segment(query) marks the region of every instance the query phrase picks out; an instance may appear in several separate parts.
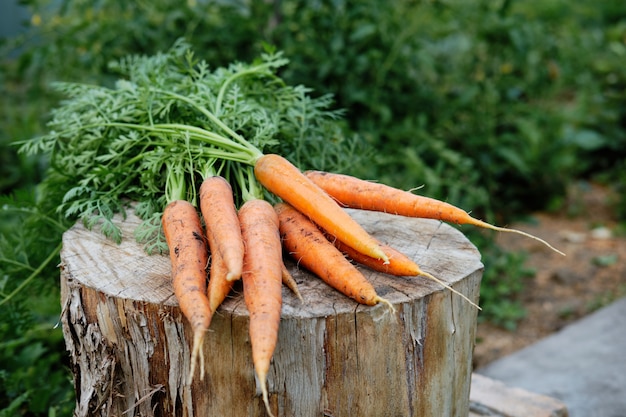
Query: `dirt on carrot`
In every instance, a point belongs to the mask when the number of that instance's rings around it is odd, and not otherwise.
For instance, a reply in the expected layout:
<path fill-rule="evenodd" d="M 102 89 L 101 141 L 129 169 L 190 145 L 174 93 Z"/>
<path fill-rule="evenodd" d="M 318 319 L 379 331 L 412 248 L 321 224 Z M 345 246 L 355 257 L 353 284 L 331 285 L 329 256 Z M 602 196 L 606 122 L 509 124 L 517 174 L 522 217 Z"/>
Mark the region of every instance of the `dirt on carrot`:
<path fill-rule="evenodd" d="M 165 237 L 169 247 L 169 253 L 172 266 L 172 282 L 175 294 L 182 312 L 190 323 L 193 330 L 193 339 L 191 363 L 188 382 L 190 384 L 194 376 L 198 355 L 200 362 L 200 377 L 204 378 L 204 361 L 201 347 L 206 332 L 210 324 L 211 318 L 211 311 L 206 292 L 206 268 L 208 260 L 208 252 L 198 212 L 192 204 L 183 200 L 175 200 L 165 207 L 162 217 L 162 223 Z"/>
<path fill-rule="evenodd" d="M 199 191 L 201 209 L 206 228 L 207 237 L 210 249 L 213 254 L 219 252 L 221 258 L 225 265 L 227 273 L 226 278 L 229 282 L 241 278 L 244 249 L 239 221 L 234 201 L 232 186 L 221 176 L 210 176 L 203 181 Z"/>
<path fill-rule="evenodd" d="M 315 274 L 338 291 L 362 304 L 375 305 L 382 302 L 386 304 L 394 311 L 393 305 L 387 300 L 379 296 L 372 285 L 354 265 L 331 243 L 327 240 L 322 231 L 304 215 L 287 203 L 279 203 L 275 207 L 280 223 L 280 230 L 283 246 L 298 263 Z"/>

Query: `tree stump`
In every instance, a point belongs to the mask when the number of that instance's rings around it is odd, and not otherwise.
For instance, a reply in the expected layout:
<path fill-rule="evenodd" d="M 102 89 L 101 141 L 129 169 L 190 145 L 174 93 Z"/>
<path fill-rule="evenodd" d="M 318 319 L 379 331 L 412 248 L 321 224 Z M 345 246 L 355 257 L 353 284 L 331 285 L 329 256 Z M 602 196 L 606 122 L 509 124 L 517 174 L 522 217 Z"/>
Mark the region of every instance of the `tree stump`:
<path fill-rule="evenodd" d="M 64 234 L 61 256 L 62 322 L 66 345 L 71 357 L 76 393 L 75 416 L 266 416 L 266 412 L 255 381 L 248 332 L 248 313 L 238 286 L 215 314 L 203 347 L 206 375 L 202 381 L 197 374 L 191 386 L 185 383 L 189 371 L 191 330 L 180 312 L 171 287 L 169 258 L 164 255 L 147 256 L 132 235 L 140 220 L 130 214 L 121 224 L 125 238 L 119 246 L 78 223 Z M 285 287 L 279 337 L 268 380 L 271 407 L 276 416 L 454 416 L 468 417 L 472 354 L 478 310 L 456 294 L 423 277 L 393 277 L 361 268 L 380 295 L 395 304 L 395 315 L 385 306 L 360 306 L 288 260 L 286 261 L 306 302 L 302 303 Z M 406 218 L 382 213 L 348 210 L 351 215 L 379 240 L 404 252 L 422 267 L 477 302 L 483 267 L 477 250 L 460 231 L 438 221 Z"/>

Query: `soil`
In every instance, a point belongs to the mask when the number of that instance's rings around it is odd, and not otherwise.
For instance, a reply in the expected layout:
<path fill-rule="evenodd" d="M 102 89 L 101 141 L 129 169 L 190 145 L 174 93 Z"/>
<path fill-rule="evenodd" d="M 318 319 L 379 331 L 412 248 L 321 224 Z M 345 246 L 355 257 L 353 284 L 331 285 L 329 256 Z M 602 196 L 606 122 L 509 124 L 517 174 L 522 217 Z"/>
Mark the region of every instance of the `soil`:
<path fill-rule="evenodd" d="M 479 323 L 477 331 L 477 340 L 474 353 L 474 367 L 478 368 L 531 344 L 555 332 L 615 300 L 626 295 L 626 239 L 611 208 L 611 203 L 616 197 L 609 188 L 598 184 L 580 183 L 571 188 L 562 210 L 557 213 L 537 213 L 533 215 L 534 222 L 514 224 L 510 226 L 540 237 L 564 252 L 566 257 L 555 253 L 533 240 L 506 233 L 498 235 L 498 244 L 507 250 L 527 252 L 526 266 L 535 270 L 536 274 L 526 282 L 521 299 L 527 313 L 513 332 L 487 323 Z"/>

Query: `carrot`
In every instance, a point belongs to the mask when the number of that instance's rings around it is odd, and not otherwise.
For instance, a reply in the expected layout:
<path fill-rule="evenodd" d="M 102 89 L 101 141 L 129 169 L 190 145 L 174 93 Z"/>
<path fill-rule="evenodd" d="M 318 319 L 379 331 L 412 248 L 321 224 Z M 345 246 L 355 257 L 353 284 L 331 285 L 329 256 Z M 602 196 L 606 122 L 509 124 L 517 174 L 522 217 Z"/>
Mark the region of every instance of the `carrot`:
<path fill-rule="evenodd" d="M 282 266 L 282 280 L 283 284 L 289 288 L 297 297 L 302 303 L 304 302 L 303 298 L 298 288 L 297 283 L 284 264 Z"/>
<path fill-rule="evenodd" d="M 165 207 L 162 217 L 162 224 L 169 251 L 172 268 L 172 281 L 174 292 L 183 315 L 188 319 L 193 330 L 193 340 L 191 364 L 188 384 L 192 381 L 198 356 L 200 356 L 200 370 L 201 378 L 204 378 L 204 363 L 202 347 L 203 338 L 210 324 L 211 318 L 211 312 L 206 292 L 206 267 L 208 259 L 208 253 L 198 212 L 192 204 L 183 200 L 174 200 Z"/>
<path fill-rule="evenodd" d="M 434 281 L 460 296 L 474 306 L 480 310 L 481 308 L 466 296 L 453 288 L 451 286 L 427 272 L 422 271 L 418 265 L 404 254 L 391 247 L 381 244 L 381 246 L 389 256 L 390 263 L 386 264 L 380 260 L 369 257 L 360 253 L 352 248 L 337 240 L 330 241 L 343 253 L 356 262 L 366 266 L 376 271 L 397 276 L 424 276 L 430 280 Z"/>
<path fill-rule="evenodd" d="M 212 314 L 216 311 L 220 304 L 225 300 L 233 285 L 233 281 L 228 281 L 227 278 L 228 271 L 220 252 L 216 251 L 211 253 L 209 280 L 207 292 L 208 296 L 210 309 Z"/>
<path fill-rule="evenodd" d="M 203 180 L 199 191 L 200 199 L 200 206 L 205 222 L 209 246 L 212 253 L 219 252 L 227 269 L 226 280 L 231 281 L 238 280 L 241 276 L 244 249 L 238 217 L 234 203 L 232 187 L 222 176 L 211 176 Z"/>
<path fill-rule="evenodd" d="M 502 232 L 510 232 L 525 236 L 540 242 L 561 255 L 566 255 L 540 238 L 519 230 L 495 226 L 481 220 L 471 217 L 466 211 L 447 203 L 431 198 L 414 194 L 382 184 L 367 181 L 347 175 L 316 171 L 309 171 L 304 174 L 326 192 L 340 204 L 346 207 L 384 212 L 411 217 L 429 218 L 453 223 L 470 225 Z"/>
<path fill-rule="evenodd" d="M 375 305 L 382 302 L 388 305 L 394 311 L 393 305 L 387 300 L 379 296 L 372 285 L 352 263 L 344 257 L 342 253 L 331 243 L 327 239 L 317 226 L 304 215 L 287 203 L 279 203 L 274 207 L 278 215 L 280 226 L 280 232 L 284 248 L 296 259 L 298 263 L 315 274 L 338 291 L 362 304 L 369 305 Z"/>
<path fill-rule="evenodd" d="M 277 342 L 282 302 L 282 251 L 279 233 L 277 216 L 270 204 L 264 200 L 252 199 L 243 204 L 239 212 L 242 234 L 245 246 L 243 271 L 242 275 L 244 299 L 250 315 L 249 331 L 252 348 L 252 357 L 256 374 L 260 384 L 263 398 L 268 414 L 272 415 L 270 408 L 266 381 L 271 359 Z"/>
<path fill-rule="evenodd" d="M 304 214 L 329 233 L 360 252 L 377 259 L 387 262 L 388 258 L 376 241 L 329 196 L 304 175 L 300 170 L 283 157 L 273 154 L 268 154 L 259 158 L 255 164 L 254 169 L 255 176 L 263 186 Z"/>
<path fill-rule="evenodd" d="M 362 254 L 340 241 L 329 236 L 326 237 L 342 252 L 354 261 L 358 263 L 366 266 L 376 271 L 396 276 L 417 276 L 423 273 L 418 265 L 404 254 L 389 246 L 380 244 L 382 249 L 386 252 L 389 258 L 389 262 L 385 263 L 382 261 Z"/>

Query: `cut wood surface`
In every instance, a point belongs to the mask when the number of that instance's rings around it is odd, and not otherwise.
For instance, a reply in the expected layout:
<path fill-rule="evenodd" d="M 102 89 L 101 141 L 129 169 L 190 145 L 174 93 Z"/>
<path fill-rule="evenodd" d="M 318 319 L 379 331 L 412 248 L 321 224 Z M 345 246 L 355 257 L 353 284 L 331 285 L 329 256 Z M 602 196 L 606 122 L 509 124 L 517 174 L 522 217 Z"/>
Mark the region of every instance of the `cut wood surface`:
<path fill-rule="evenodd" d="M 125 239 L 118 245 L 78 223 L 64 235 L 61 270 L 64 333 L 73 368 L 77 399 L 75 416 L 148 416 L 266 416 L 255 381 L 248 335 L 248 315 L 239 284 L 217 312 L 203 346 L 206 376 L 186 386 L 190 355 L 191 330 L 180 312 L 170 282 L 171 267 L 167 255 L 146 255 L 132 235 L 140 220 L 130 214 L 121 224 Z M 288 259 L 286 263 L 298 284 L 304 304 L 284 287 L 279 339 L 268 378 L 271 405 L 276 416 L 467 416 L 477 310 L 462 298 L 423 277 L 393 277 L 361 268 L 381 296 L 392 302 L 397 309 L 394 315 L 383 305 L 372 307 L 360 305 L 326 285 Z M 385 244 L 395 247 L 417 262 L 425 272 L 429 272 L 477 302 L 483 266 L 477 249 L 457 229 L 434 220 L 412 219 L 383 213 L 347 210 L 364 228 Z"/>

